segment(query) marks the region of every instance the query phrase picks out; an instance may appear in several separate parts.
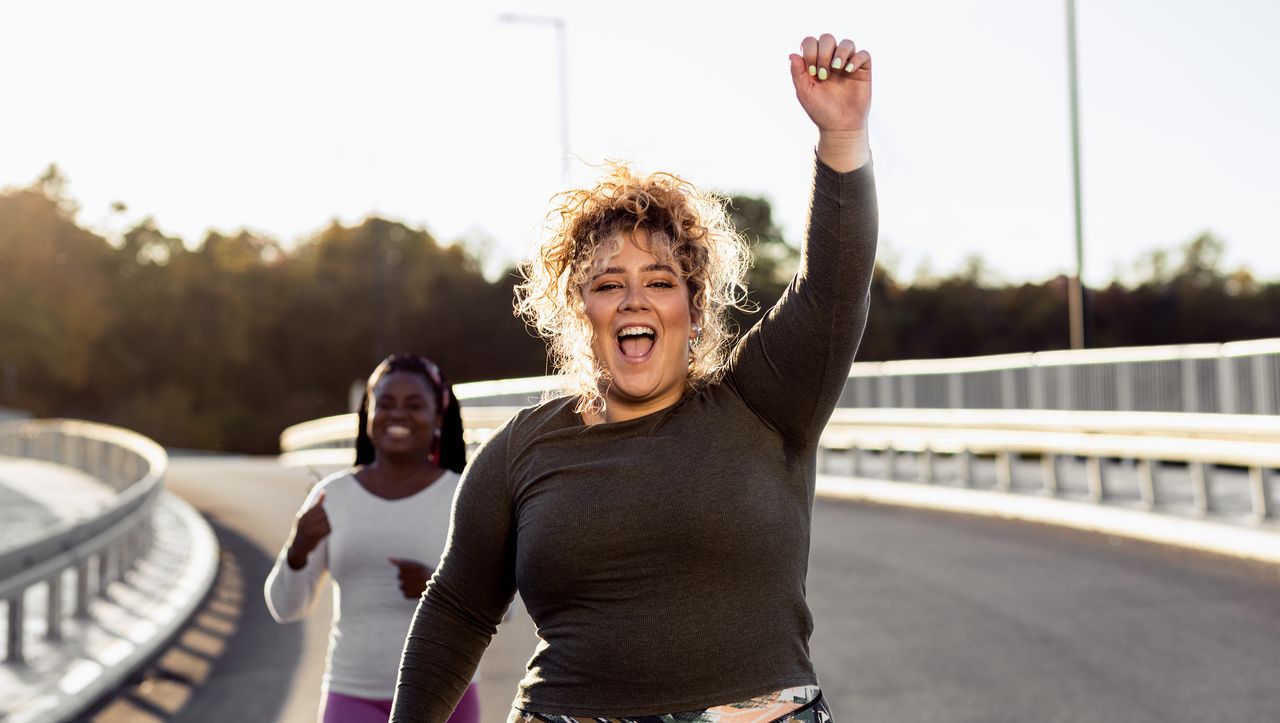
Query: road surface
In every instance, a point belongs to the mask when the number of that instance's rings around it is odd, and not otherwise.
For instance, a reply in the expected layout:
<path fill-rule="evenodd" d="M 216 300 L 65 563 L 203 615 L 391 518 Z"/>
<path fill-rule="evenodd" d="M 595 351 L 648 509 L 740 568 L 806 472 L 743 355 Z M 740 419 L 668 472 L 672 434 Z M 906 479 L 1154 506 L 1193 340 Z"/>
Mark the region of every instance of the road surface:
<path fill-rule="evenodd" d="M 1042 526 L 823 500 L 816 507 L 808 590 L 816 625 L 811 652 L 838 721 L 998 722 L 1003 721 L 1259 721 L 1280 719 L 1280 568 Z M 312 721 L 315 717 L 329 618 L 326 600 L 305 623 L 281 627 L 270 619 L 262 602 L 261 585 L 311 480 L 305 472 L 280 468 L 272 459 L 191 457 L 173 459 L 168 485 L 209 517 L 224 547 L 223 573 L 206 608 L 146 676 L 99 709 L 95 720 L 252 721 Z M 500 631 L 482 666 L 484 721 L 503 721 L 534 640 L 531 623 L 522 611 Z"/>

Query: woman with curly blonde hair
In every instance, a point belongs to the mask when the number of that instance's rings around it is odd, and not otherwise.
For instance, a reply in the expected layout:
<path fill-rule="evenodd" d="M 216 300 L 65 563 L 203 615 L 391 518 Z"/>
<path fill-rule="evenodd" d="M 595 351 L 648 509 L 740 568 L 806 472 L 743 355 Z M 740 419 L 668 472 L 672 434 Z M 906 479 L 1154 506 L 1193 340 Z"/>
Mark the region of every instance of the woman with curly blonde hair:
<path fill-rule="evenodd" d="M 682 359 L 669 365 L 692 391 L 721 377 L 733 332 L 728 319 L 728 308 L 743 305 L 747 292 L 742 280 L 750 260 L 748 247 L 727 218 L 723 199 L 698 191 L 693 185 L 675 175 L 661 172 L 641 177 L 624 165 L 618 165 L 593 188 L 567 191 L 559 196 L 560 204 L 552 213 L 554 231 L 534 249 L 534 260 L 524 267 L 525 282 L 517 288 L 516 309 L 546 339 L 554 364 L 566 380 L 566 390 L 578 398 L 577 411 L 596 417 L 604 413 L 617 364 L 609 364 L 609 349 L 594 349 L 593 307 L 610 303 L 606 293 L 619 287 L 594 283 L 609 275 L 600 273 L 623 251 L 651 254 L 684 289 L 679 301 L 689 306 L 690 344 L 682 350 L 683 339 L 668 348 Z M 647 341 L 657 342 L 655 328 L 627 336 L 620 350 L 648 348 Z"/>
<path fill-rule="evenodd" d="M 817 157 L 808 231 L 800 269 L 778 303 L 758 325 L 732 346 L 726 311 L 746 298 L 742 282 L 748 252 L 726 220 L 722 203 L 671 174 L 639 175 L 620 165 L 595 187 L 561 194 L 548 239 L 538 246 L 517 292 L 516 309 L 543 335 L 570 394 L 519 412 L 481 448 L 458 487 L 447 549 L 419 605 L 402 657 L 392 721 L 446 720 L 518 588 L 540 637 L 508 722 L 831 721 L 807 650 L 813 624 L 804 596 L 818 439 L 841 392 L 865 323 L 877 232 L 876 205 L 866 130 L 871 93 L 871 57 L 848 40 L 808 37 L 789 61 L 797 98 L 818 129 Z"/>

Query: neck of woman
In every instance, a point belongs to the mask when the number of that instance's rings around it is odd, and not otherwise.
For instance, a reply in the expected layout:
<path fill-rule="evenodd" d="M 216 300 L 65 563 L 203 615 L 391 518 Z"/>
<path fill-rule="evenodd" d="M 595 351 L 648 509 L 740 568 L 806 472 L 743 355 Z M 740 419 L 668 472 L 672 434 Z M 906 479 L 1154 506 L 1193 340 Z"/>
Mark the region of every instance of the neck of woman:
<path fill-rule="evenodd" d="M 391 498 L 407 496 L 423 489 L 431 484 L 443 474 L 443 469 L 422 458 L 417 458 L 410 460 L 399 460 L 388 457 L 379 457 L 363 469 L 357 477 L 371 492 L 380 496 Z"/>
<path fill-rule="evenodd" d="M 611 423 L 624 422 L 658 412 L 673 406 L 681 400 L 677 395 L 674 399 L 655 400 L 647 404 L 632 404 L 611 400 L 607 401 L 605 410 L 602 412 L 587 410 L 580 412 L 584 425 L 589 426 L 602 423 Z"/>

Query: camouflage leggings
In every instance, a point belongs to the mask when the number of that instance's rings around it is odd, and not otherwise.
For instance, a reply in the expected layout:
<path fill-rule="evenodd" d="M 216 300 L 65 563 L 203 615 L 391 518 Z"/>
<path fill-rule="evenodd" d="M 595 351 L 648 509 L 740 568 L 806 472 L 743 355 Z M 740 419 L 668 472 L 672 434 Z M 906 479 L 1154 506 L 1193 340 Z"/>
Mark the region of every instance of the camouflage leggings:
<path fill-rule="evenodd" d="M 602 718 L 549 714 L 517 709 L 512 711 L 507 723 L 832 723 L 832 714 L 816 685 L 788 689 L 737 703 L 701 710 L 668 714 L 623 718 Z M 794 706 L 798 703 L 804 703 L 799 709 Z"/>

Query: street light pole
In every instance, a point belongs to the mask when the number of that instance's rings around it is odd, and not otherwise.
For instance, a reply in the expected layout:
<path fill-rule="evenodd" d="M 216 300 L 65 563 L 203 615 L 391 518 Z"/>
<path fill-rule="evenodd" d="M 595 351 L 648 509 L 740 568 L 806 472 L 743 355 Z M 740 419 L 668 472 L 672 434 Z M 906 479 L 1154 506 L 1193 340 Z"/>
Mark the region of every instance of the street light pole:
<path fill-rule="evenodd" d="M 567 26 L 563 18 L 556 16 L 530 15 L 506 13 L 499 16 L 501 22 L 549 25 L 556 31 L 558 48 L 557 54 L 560 116 L 561 166 L 562 180 L 567 186 L 569 182 L 570 158 L 568 88 Z"/>
<path fill-rule="evenodd" d="M 1083 349 L 1087 344 L 1084 318 L 1083 253 L 1082 203 L 1080 161 L 1080 140 L 1078 98 L 1075 1 L 1066 0 L 1069 91 L 1069 101 L 1071 120 L 1071 128 L 1075 245 L 1075 275 L 1068 280 L 1068 302 L 1071 349 Z"/>

